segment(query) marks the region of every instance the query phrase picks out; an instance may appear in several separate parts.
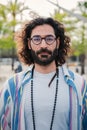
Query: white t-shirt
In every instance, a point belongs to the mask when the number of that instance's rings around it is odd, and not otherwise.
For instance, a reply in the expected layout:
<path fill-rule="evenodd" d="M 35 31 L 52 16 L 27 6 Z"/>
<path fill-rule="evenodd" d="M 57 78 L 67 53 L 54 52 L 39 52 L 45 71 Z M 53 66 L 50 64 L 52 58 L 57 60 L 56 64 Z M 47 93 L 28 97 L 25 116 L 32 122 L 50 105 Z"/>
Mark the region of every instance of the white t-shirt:
<path fill-rule="evenodd" d="M 50 130 L 50 126 L 51 122 L 53 109 L 55 96 L 56 86 L 56 76 L 52 83 L 50 87 L 48 87 L 48 85 L 51 79 L 55 73 L 56 72 L 53 72 L 46 74 L 39 73 L 35 71 L 34 71 L 33 88 L 33 96 L 34 108 L 35 118 L 36 130 Z M 53 128 L 52 130 L 68 130 L 69 128 L 69 108 L 69 89 L 67 85 L 64 80 L 63 74 L 60 66 L 59 69 L 59 77 L 58 88 L 58 92 L 56 108 L 54 119 Z M 33 130 L 32 112 L 31 105 L 31 82 L 29 82 L 29 84 L 24 88 L 24 92 L 23 96 L 25 105 L 24 108 L 25 112 L 26 126 L 26 130 Z"/>

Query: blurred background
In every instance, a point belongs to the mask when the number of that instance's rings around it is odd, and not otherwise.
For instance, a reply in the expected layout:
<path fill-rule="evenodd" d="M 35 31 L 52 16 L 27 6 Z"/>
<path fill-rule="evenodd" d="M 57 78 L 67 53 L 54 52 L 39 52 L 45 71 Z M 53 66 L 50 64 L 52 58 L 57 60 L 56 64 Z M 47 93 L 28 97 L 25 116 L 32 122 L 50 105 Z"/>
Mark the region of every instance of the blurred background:
<path fill-rule="evenodd" d="M 58 20 L 64 24 L 66 29 L 66 34 L 71 37 L 71 45 L 72 51 L 67 60 L 67 66 L 74 71 L 77 72 L 82 75 L 87 79 L 87 33 L 87 1 L 85 0 L 39 0 L 4 0 L 6 1 L 0 0 L 0 87 L 3 86 L 3 83 L 14 74 L 19 72 L 27 68 L 27 66 L 26 66 L 21 63 L 20 62 L 17 56 L 16 47 L 15 45 L 14 34 L 17 30 L 21 28 L 22 23 L 23 23 L 39 16 L 50 17 L 54 18 L 54 19 Z"/>

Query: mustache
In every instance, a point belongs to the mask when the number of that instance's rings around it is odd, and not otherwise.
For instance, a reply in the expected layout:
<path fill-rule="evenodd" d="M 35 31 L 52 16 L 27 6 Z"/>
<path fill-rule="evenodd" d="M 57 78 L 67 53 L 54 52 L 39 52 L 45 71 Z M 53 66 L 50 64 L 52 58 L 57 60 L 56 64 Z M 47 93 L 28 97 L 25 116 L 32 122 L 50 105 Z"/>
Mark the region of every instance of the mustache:
<path fill-rule="evenodd" d="M 51 54 L 53 53 L 49 50 L 45 48 L 46 49 L 42 48 L 40 50 L 36 52 L 37 55 L 43 53 L 44 52 L 48 52 L 46 53 Z"/>

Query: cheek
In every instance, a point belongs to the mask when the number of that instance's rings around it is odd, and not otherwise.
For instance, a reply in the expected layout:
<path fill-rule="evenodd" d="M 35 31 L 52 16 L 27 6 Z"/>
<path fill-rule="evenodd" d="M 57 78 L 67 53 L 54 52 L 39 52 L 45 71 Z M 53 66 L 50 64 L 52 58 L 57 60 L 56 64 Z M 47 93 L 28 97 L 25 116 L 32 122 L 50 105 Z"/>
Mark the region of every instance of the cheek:
<path fill-rule="evenodd" d="M 29 49 L 33 49 L 34 51 L 39 49 L 37 48 L 40 47 L 32 44 L 33 43 L 28 42 L 28 47 Z"/>
<path fill-rule="evenodd" d="M 50 49 L 48 50 L 54 50 L 57 46 L 58 45 L 54 44 L 48 48 Z"/>
<path fill-rule="evenodd" d="M 31 44 L 31 49 L 35 51 L 35 52 L 40 49 L 40 45 L 35 45 Z"/>

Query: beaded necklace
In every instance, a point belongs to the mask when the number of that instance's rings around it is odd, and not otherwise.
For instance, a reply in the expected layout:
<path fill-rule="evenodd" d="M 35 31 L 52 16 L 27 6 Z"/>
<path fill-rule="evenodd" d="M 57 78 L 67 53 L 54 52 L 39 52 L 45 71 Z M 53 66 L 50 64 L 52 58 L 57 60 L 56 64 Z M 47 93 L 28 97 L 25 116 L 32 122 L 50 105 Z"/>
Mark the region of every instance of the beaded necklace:
<path fill-rule="evenodd" d="M 58 91 L 58 85 L 59 71 L 57 66 L 56 69 L 56 88 L 55 95 L 53 108 L 51 120 L 50 126 L 50 130 L 52 130 L 54 119 L 56 108 L 57 99 Z M 36 130 L 35 117 L 34 105 L 33 98 L 33 79 L 34 71 L 34 67 L 32 68 L 31 81 L 31 104 L 32 114 L 33 126 L 33 130 Z M 52 80 L 54 79 L 53 77 Z M 52 81 L 51 80 L 51 82 L 52 82 Z"/>

